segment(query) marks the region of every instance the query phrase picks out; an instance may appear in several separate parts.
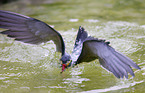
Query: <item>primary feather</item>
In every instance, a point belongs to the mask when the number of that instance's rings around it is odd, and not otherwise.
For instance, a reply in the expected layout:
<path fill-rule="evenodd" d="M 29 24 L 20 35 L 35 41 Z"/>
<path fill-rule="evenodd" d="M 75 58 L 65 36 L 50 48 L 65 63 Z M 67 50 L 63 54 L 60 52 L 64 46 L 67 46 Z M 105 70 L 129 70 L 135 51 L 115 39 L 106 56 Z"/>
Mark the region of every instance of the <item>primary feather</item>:
<path fill-rule="evenodd" d="M 77 60 L 77 61 L 74 62 L 74 64 L 78 64 L 84 62 L 88 62 L 92 61 L 96 59 L 99 59 L 100 64 L 105 68 L 111 72 L 118 78 L 123 78 L 125 76 L 127 79 L 128 77 L 128 73 L 130 73 L 133 77 L 134 75 L 134 73 L 132 69 L 130 68 L 133 67 L 137 69 L 140 69 L 138 65 L 134 63 L 131 59 L 124 55 L 118 52 L 113 48 L 109 45 L 109 42 L 105 42 L 105 40 L 103 40 L 95 38 L 89 36 L 82 41 L 84 42 L 81 42 L 82 46 L 81 48 L 82 48 L 81 52 Z"/>
<path fill-rule="evenodd" d="M 14 38 L 16 38 L 14 39 L 25 43 L 34 44 L 39 44 L 43 42 L 46 42 L 52 40 L 56 45 L 58 51 L 62 53 L 63 56 L 65 52 L 65 45 L 62 37 L 59 32 L 58 32 L 45 23 L 36 19 L 30 17 L 15 13 L 7 11 L 0 10 L 0 28 L 9 29 L 0 33 L 5 34 L 9 37 Z"/>

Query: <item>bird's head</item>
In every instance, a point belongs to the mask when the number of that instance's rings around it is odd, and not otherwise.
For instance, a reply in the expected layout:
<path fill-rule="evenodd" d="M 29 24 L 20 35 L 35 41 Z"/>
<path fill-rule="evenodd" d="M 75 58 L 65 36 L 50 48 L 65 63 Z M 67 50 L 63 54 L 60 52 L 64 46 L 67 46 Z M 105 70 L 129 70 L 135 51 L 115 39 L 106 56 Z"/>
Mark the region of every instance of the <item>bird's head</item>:
<path fill-rule="evenodd" d="M 61 57 L 60 62 L 61 60 L 62 71 L 61 74 L 66 68 L 71 66 L 71 61 L 72 63 L 71 56 L 68 54 L 66 53 Z"/>

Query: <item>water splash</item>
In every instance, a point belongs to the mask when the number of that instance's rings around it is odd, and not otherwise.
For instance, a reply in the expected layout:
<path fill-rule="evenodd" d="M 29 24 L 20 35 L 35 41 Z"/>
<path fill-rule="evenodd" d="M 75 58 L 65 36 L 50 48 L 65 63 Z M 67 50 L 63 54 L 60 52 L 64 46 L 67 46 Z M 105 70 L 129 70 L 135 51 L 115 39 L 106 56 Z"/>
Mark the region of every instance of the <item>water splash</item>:
<path fill-rule="evenodd" d="M 113 91 L 118 90 L 131 87 L 132 86 L 134 86 L 143 82 L 145 81 L 143 80 L 137 82 L 135 81 L 132 83 L 127 83 L 120 85 L 115 85 L 115 86 L 103 89 L 89 90 L 91 91 L 78 92 L 79 93 L 99 93 Z"/>

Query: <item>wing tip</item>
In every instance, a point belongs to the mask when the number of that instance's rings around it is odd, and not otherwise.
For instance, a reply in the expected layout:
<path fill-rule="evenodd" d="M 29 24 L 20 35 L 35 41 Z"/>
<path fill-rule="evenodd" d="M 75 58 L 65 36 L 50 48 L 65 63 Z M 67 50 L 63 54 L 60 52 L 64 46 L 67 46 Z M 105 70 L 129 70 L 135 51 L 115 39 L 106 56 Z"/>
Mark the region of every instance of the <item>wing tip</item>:
<path fill-rule="evenodd" d="M 136 64 L 136 69 L 141 70 L 141 68 L 137 65 Z"/>
<path fill-rule="evenodd" d="M 0 31 L 0 34 L 3 34 L 7 35 L 6 31 L 2 31 L 1 33 Z"/>
<path fill-rule="evenodd" d="M 123 79 L 124 78 L 128 79 L 128 74 L 122 76 L 116 75 L 113 73 L 113 75 L 119 79 Z M 133 75 L 131 75 L 133 79 L 135 76 L 134 72 Z"/>

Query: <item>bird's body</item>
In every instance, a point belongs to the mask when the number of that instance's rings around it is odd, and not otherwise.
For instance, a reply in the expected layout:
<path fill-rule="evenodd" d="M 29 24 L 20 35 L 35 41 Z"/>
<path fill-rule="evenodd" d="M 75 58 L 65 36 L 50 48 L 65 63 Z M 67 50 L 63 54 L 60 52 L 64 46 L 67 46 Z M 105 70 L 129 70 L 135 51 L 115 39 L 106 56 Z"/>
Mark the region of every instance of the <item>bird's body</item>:
<path fill-rule="evenodd" d="M 99 59 L 100 64 L 105 68 L 111 72 L 118 78 L 122 78 L 125 76 L 127 79 L 128 77 L 128 73 L 130 73 L 133 77 L 134 75 L 134 73 L 131 67 L 133 67 L 137 69 L 140 69 L 138 65 L 134 63 L 131 59 L 124 55 L 118 52 L 108 44 L 110 43 L 104 40 L 96 38 L 89 36 L 88 35 L 84 28 L 80 27 L 79 28 L 76 40 L 75 41 L 74 49 L 73 50 L 71 55 L 65 52 L 65 44 L 63 38 L 60 33 L 45 23 L 41 21 L 34 18 L 33 18 L 19 14 L 7 11 L 0 10 L 0 28 L 8 29 L 5 31 L 0 32 L 2 34 L 4 34 L 8 36 L 8 37 L 15 38 L 15 40 L 20 41 L 25 43 L 34 44 L 38 44 L 52 40 L 56 45 L 57 51 L 60 52 L 61 52 L 62 56 L 60 60 L 62 61 L 62 73 L 65 69 L 65 68 L 73 66 L 83 62 L 88 62 L 92 61 L 96 59 Z"/>

